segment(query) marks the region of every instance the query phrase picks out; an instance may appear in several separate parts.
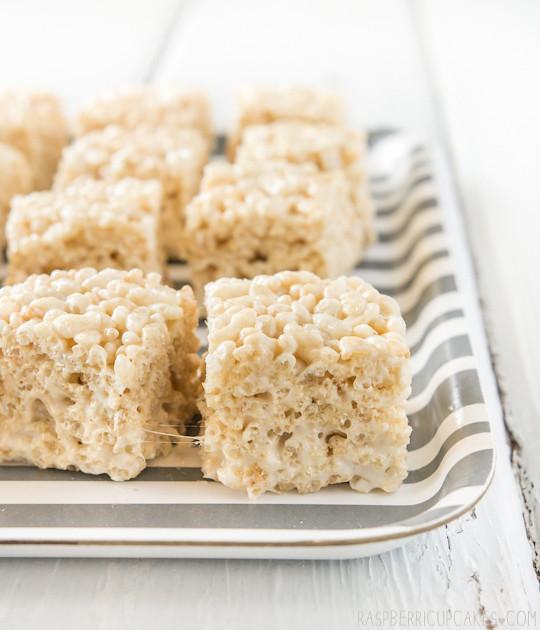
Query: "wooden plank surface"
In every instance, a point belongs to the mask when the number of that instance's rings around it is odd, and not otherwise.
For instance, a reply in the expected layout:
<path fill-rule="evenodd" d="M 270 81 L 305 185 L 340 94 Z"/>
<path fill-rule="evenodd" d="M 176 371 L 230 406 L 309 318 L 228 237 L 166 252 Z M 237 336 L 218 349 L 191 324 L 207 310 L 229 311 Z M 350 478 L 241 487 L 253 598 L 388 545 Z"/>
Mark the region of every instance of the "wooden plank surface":
<path fill-rule="evenodd" d="M 525 521 L 534 556 L 536 573 L 540 577 L 540 505 L 538 499 L 540 484 L 540 389 L 540 329 L 538 322 L 540 311 L 540 251 L 537 244 L 540 227 L 540 87 L 537 78 L 540 59 L 540 3 L 524 0 L 511 4 L 502 0 L 468 2 L 461 0 L 452 4 L 423 2 L 416 5 L 419 29 L 424 46 L 425 59 L 438 109 L 443 137 L 453 156 L 454 168 L 464 207 L 469 238 L 474 252 L 484 313 L 503 399 L 513 467 L 520 486 Z"/>
<path fill-rule="evenodd" d="M 93 0 L 89 2 L 70 2 L 66 0 L 1 0 L 0 5 L 0 89 L 9 88 L 50 89 L 63 96 L 69 113 L 101 91 L 143 81 L 153 69 L 169 26 L 180 14 L 184 4 L 178 0 L 114 0 Z"/>
<path fill-rule="evenodd" d="M 269 2 L 203 0 L 187 3 L 171 39 L 171 45 L 156 69 L 155 79 L 159 81 L 179 80 L 202 85 L 210 94 L 215 110 L 217 127 L 225 130 L 232 123 L 235 89 L 244 84 L 287 84 L 294 82 L 334 89 L 343 94 L 350 106 L 350 117 L 353 124 L 376 126 L 404 126 L 424 132 L 429 116 L 426 87 L 422 69 L 417 60 L 415 38 L 408 4 L 401 0 L 329 2 L 325 0 L 273 0 Z"/>
<path fill-rule="evenodd" d="M 209 89 L 221 129 L 231 124 L 232 91 L 242 83 L 299 81 L 334 88 L 346 95 L 354 124 L 408 126 L 432 141 L 445 203 L 456 203 L 446 149 L 450 148 L 465 201 L 468 225 L 473 228 L 482 290 L 493 325 L 494 345 L 498 350 L 516 420 L 532 448 L 538 408 L 530 370 L 539 365 L 525 353 L 535 341 L 538 284 L 526 263 L 534 259 L 533 232 L 512 217 L 514 199 L 530 222 L 538 212 L 535 178 L 530 160 L 538 157 L 526 134 L 539 107 L 509 97 L 502 105 L 498 69 L 502 68 L 514 94 L 529 93 L 528 58 L 537 52 L 533 36 L 536 5 L 520 1 L 518 10 L 507 10 L 511 3 L 497 3 L 490 21 L 488 3 L 415 3 L 413 12 L 405 0 L 346 2 L 267 2 L 232 1 L 91 3 L 87 6 L 54 0 L 52 12 L 37 2 L 8 2 L 0 4 L 0 59 L 18 44 L 13 31 L 30 28 L 33 54 L 27 51 L 2 74 L 1 83 L 49 84 L 66 97 L 72 108 L 99 89 L 152 75 L 155 81 L 183 80 Z M 75 618 L 78 628 L 148 628 L 153 622 L 163 627 L 239 628 L 366 627 L 366 614 L 393 610 L 420 611 L 449 609 L 477 615 L 484 627 L 509 610 L 538 609 L 538 586 L 521 510 L 522 494 L 512 470 L 511 451 L 496 399 L 496 384 L 485 369 L 484 385 L 489 395 L 498 451 L 498 469 L 492 489 L 475 513 L 386 555 L 362 560 L 333 562 L 124 560 L 0 560 L 0 628 L 72 626 Z M 475 342 L 484 366 L 488 361 L 478 321 Z M 464 279 L 467 290 L 474 291 L 475 279 L 465 264 Z M 461 224 L 452 220 L 449 227 L 458 242 Z M 505 116 L 509 110 L 517 113 L 513 126 Z M 516 183 L 530 180 L 530 186 L 516 190 Z M 511 28 L 505 29 L 505 13 L 511 14 Z M 472 90 L 482 76 L 482 89 Z M 28 27 L 28 14 L 37 19 Z M 526 289 L 537 297 L 526 298 Z"/>

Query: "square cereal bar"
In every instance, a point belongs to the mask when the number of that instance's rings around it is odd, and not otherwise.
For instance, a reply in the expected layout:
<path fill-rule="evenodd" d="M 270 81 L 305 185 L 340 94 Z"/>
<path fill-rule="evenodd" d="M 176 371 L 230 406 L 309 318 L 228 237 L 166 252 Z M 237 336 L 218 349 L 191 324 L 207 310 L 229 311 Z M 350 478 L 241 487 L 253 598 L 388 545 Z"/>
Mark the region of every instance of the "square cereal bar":
<path fill-rule="evenodd" d="M 347 175 L 358 212 L 364 219 L 365 224 L 371 224 L 374 212 L 374 208 L 368 188 L 367 175 L 365 163 L 366 151 L 366 135 L 362 132 L 339 126 L 322 124 L 316 125 L 299 122 L 277 122 L 273 124 L 248 126 L 242 134 L 242 140 L 237 152 L 236 162 L 249 165 L 270 161 L 286 161 L 293 164 L 314 163 L 320 171 L 343 170 Z M 375 234 L 371 230 L 369 241 L 373 240 Z"/>
<path fill-rule="evenodd" d="M 206 167 L 201 191 L 186 208 L 186 252 L 197 297 L 201 299 L 204 284 L 223 276 L 250 278 L 260 274 L 269 274 L 286 270 L 309 270 L 327 278 L 349 272 L 362 255 L 366 239 L 371 229 L 355 211 L 347 181 L 342 172 L 320 173 L 313 164 L 293 165 L 285 162 L 248 165 L 233 165 L 225 163 L 213 163 Z"/>
<path fill-rule="evenodd" d="M 161 200 L 161 189 L 158 182 L 127 179 L 112 184 L 81 177 L 63 191 L 44 191 L 14 198 L 6 229 L 9 264 L 8 283 L 19 282 L 34 273 L 49 273 L 56 269 L 74 269 L 91 266 L 100 269 L 111 267 L 121 269 L 139 268 L 146 272 L 162 272 L 165 260 L 158 239 L 158 224 Z"/>
<path fill-rule="evenodd" d="M 0 461 L 26 461 L 40 467 L 76 470 L 94 474 L 107 473 L 114 481 L 135 477 L 146 465 L 147 460 L 168 452 L 174 439 L 194 412 L 198 386 L 196 381 L 198 341 L 195 332 L 197 321 L 196 304 L 189 286 L 179 291 L 161 285 L 159 274 L 144 275 L 140 270 L 126 271 L 82 269 L 29 277 L 23 284 L 3 287 L 0 291 L 0 381 L 3 390 L 0 399 Z"/>
<path fill-rule="evenodd" d="M 314 491 L 333 483 L 348 482 L 353 489 L 364 492 L 379 488 L 389 492 L 397 489 L 406 475 L 406 452 L 410 431 L 405 413 L 405 402 L 410 390 L 411 374 L 408 348 L 405 339 L 405 326 L 396 303 L 356 277 L 322 280 L 309 272 L 285 272 L 270 276 L 260 276 L 252 280 L 222 279 L 207 286 L 206 293 L 210 347 L 206 357 L 205 402 L 202 408 L 205 431 L 203 441 L 203 473 L 234 489 L 245 489 L 251 498 L 267 491 L 279 492 L 295 489 L 301 492 Z"/>
<path fill-rule="evenodd" d="M 145 128 L 126 130 L 112 125 L 103 130 L 90 133 L 80 138 L 64 151 L 55 182 L 55 188 L 63 188 L 81 175 L 109 181 L 114 181 L 127 177 L 134 177 L 142 179 L 155 179 L 161 183 L 163 191 L 163 201 L 160 222 L 161 239 L 167 255 L 182 256 L 184 220 L 184 207 L 198 190 L 203 167 L 208 158 L 208 146 L 199 131 L 193 129 Z"/>
<path fill-rule="evenodd" d="M 211 130 L 210 108 L 209 103 L 204 93 L 198 90 L 173 87 L 139 86 L 105 94 L 91 102 L 79 112 L 75 125 L 76 136 L 80 136 L 92 131 L 98 130 L 112 124 L 129 129 L 134 129 L 140 126 L 169 126 L 175 128 L 197 128 L 206 138 L 210 138 Z"/>
<path fill-rule="evenodd" d="M 0 142 L 8 144 L 19 150 L 28 159 L 32 172 L 32 190 L 42 190 L 50 188 L 62 150 L 68 140 L 68 126 L 59 102 L 55 96 L 45 93 L 25 93 L 5 92 L 0 94 Z"/>
<path fill-rule="evenodd" d="M 3 249 L 5 242 L 5 227 L 12 197 L 18 194 L 25 194 L 31 189 L 32 183 L 32 174 L 27 160 L 21 152 L 14 148 L 6 144 L 0 143 L 0 249 Z"/>
<path fill-rule="evenodd" d="M 316 124 L 323 123 L 340 125 L 345 123 L 344 103 L 338 95 L 330 92 L 297 86 L 280 88 L 247 87 L 239 91 L 237 95 L 237 120 L 236 127 L 229 144 L 229 156 L 233 159 L 236 148 L 244 129 L 249 125 L 266 124 L 286 120 Z"/>

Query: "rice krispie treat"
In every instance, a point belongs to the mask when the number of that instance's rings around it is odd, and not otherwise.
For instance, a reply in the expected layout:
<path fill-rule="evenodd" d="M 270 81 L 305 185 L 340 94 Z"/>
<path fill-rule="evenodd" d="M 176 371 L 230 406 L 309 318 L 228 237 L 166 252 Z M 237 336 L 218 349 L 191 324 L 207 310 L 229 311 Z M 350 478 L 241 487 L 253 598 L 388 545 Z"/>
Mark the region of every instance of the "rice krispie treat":
<path fill-rule="evenodd" d="M 145 466 L 147 460 L 168 452 L 175 437 L 194 413 L 198 387 L 196 379 L 198 342 L 195 332 L 197 321 L 196 304 L 189 286 L 177 291 L 162 285 L 158 274 L 143 275 L 140 270 L 122 271 L 109 269 L 98 272 L 89 268 L 29 277 L 23 284 L 3 287 L 0 291 L 0 380 L 3 389 L 0 398 L 0 460 L 5 461 L 25 461 L 40 467 L 78 470 L 94 474 L 107 473 L 114 481 L 135 477 Z"/>
<path fill-rule="evenodd" d="M 18 194 L 23 194 L 30 191 L 32 183 L 32 177 L 30 168 L 27 160 L 21 152 L 14 148 L 6 144 L 0 143 L 0 249 L 3 249 L 5 242 L 5 226 L 12 197 Z"/>
<path fill-rule="evenodd" d="M 202 410 L 205 427 L 203 442 L 203 470 L 205 475 L 235 489 L 245 489 L 251 498 L 267 491 L 279 492 L 296 489 L 300 492 L 314 491 L 330 484 L 348 482 L 353 489 L 364 492 L 377 488 L 390 492 L 396 490 L 406 476 L 406 452 L 410 431 L 405 413 L 405 402 L 410 390 L 411 374 L 408 348 L 405 339 L 405 325 L 395 301 L 378 293 L 373 287 L 356 277 L 322 280 L 309 272 L 284 272 L 271 276 L 259 276 L 252 280 L 222 279 L 206 287 L 209 336 L 209 349 L 206 357 L 205 400 Z"/>
<path fill-rule="evenodd" d="M 30 165 L 32 173 L 32 190 L 42 190 L 50 188 L 62 150 L 68 140 L 68 125 L 57 97 L 47 93 L 25 93 L 5 92 L 0 94 L 0 142 L 8 144 L 19 150 L 27 159 Z"/>
<path fill-rule="evenodd" d="M 146 272 L 162 272 L 165 260 L 158 239 L 158 225 L 161 202 L 161 188 L 158 182 L 128 179 L 113 184 L 81 177 L 63 191 L 47 191 L 16 197 L 13 202 L 6 229 L 9 264 L 8 283 L 19 282 L 34 273 L 49 273 L 56 269 L 76 269 L 90 266 L 100 269 L 111 267 L 121 269 L 139 268 Z"/>
<path fill-rule="evenodd" d="M 101 129 L 111 124 L 130 129 L 134 129 L 140 126 L 169 126 L 173 128 L 197 128 L 207 139 L 211 135 L 211 122 L 209 102 L 203 92 L 195 89 L 187 89 L 171 87 L 139 86 L 106 94 L 90 103 L 79 112 L 75 125 L 76 136 L 80 136 L 92 131 Z"/>
<path fill-rule="evenodd" d="M 154 179 L 162 183 L 163 199 L 160 221 L 161 239 L 167 255 L 182 256 L 185 206 L 198 190 L 203 167 L 208 158 L 208 146 L 199 131 L 193 129 L 147 128 L 128 130 L 115 126 L 109 126 L 103 130 L 90 133 L 80 138 L 64 151 L 55 181 L 55 187 L 60 189 L 65 187 L 78 177 L 85 176 L 112 181 L 130 177 L 142 179 Z"/>
<path fill-rule="evenodd" d="M 233 165 L 226 163 L 213 163 L 206 167 L 201 191 L 186 208 L 186 253 L 197 298 L 202 299 L 204 285 L 208 282 L 226 276 L 250 278 L 260 274 L 269 274 L 286 270 L 308 270 L 327 278 L 349 272 L 360 258 L 371 231 L 371 223 L 366 223 L 356 212 L 344 174 L 338 171 L 322 173 L 312 164 L 268 163 L 250 165 Z"/>
<path fill-rule="evenodd" d="M 369 193 L 365 163 L 366 149 L 366 138 L 365 133 L 343 127 L 323 124 L 316 125 L 299 122 L 278 122 L 266 125 L 255 125 L 246 128 L 242 135 L 242 141 L 237 152 L 237 162 L 243 164 L 263 163 L 269 161 L 285 161 L 295 164 L 314 163 L 320 171 L 343 170 L 347 175 L 358 212 L 366 223 L 371 223 L 374 212 L 374 207 Z"/>
<path fill-rule="evenodd" d="M 278 121 L 296 121 L 316 124 L 323 123 L 340 125 L 345 123 L 344 104 L 341 98 L 336 94 L 325 91 L 296 86 L 297 87 L 277 88 L 247 87 L 239 91 L 237 95 L 237 104 L 238 116 L 235 130 L 230 141 L 228 150 L 232 160 L 243 131 L 247 126 L 272 123 Z"/>

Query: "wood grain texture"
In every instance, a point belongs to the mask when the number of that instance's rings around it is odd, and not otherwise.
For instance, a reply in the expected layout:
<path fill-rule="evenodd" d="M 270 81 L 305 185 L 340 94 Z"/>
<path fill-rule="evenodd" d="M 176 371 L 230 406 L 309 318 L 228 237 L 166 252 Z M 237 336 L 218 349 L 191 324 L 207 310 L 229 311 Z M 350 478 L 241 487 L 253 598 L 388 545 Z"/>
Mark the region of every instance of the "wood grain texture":
<path fill-rule="evenodd" d="M 540 506 L 538 501 L 540 484 L 540 391 L 539 383 L 540 365 L 540 297 L 538 232 L 540 228 L 540 117 L 540 87 L 536 79 L 540 57 L 540 4 L 525 0 L 512 4 L 500 0 L 496 2 L 421 3 L 418 15 L 430 73 L 446 140 L 453 154 L 455 170 L 463 201 L 469 237 L 473 247 L 485 317 L 504 404 L 513 467 L 521 489 L 525 522 L 535 559 L 536 572 L 540 577 Z"/>
<path fill-rule="evenodd" d="M 520 246 L 532 240 L 510 215 L 521 164 L 524 174 L 533 175 L 527 159 L 537 156 L 522 132 L 519 145 L 503 114 L 513 107 L 531 116 L 534 109 L 517 101 L 494 105 L 495 118 L 480 120 L 491 105 L 488 93 L 463 98 L 474 86 L 466 60 L 473 58 L 495 100 L 498 67 L 505 63 L 500 52 L 495 64 L 487 52 L 478 53 L 499 31 L 483 18 L 489 12 L 486 3 L 418 3 L 413 14 L 405 0 L 346 2 L 261 2 L 204 0 L 185 4 L 172 32 L 169 28 L 179 6 L 174 2 L 119 2 L 107 28 L 101 25 L 105 5 L 90 4 L 84 10 L 89 26 L 81 32 L 78 10 L 56 0 L 53 5 L 66 7 L 59 40 L 71 43 L 74 52 L 69 58 L 45 47 L 39 63 L 30 64 L 30 54 L 9 70 L 9 78 L 26 77 L 29 84 L 44 76 L 74 105 L 106 85 L 144 78 L 151 66 L 156 81 L 184 80 L 210 89 L 219 128 L 231 124 L 233 90 L 243 82 L 307 82 L 341 90 L 348 100 L 354 124 L 407 126 L 432 139 L 444 204 L 457 204 L 443 140 L 449 138 L 465 197 L 468 223 L 475 231 L 482 287 L 496 308 L 495 346 L 506 350 L 502 362 L 512 374 L 507 384 L 517 401 L 528 401 L 518 414 L 538 414 L 538 406 L 519 382 L 526 368 L 539 367 L 525 356 L 526 343 L 534 342 L 534 310 L 523 313 L 527 299 L 522 289 L 534 290 L 534 274 L 524 271 L 518 283 L 512 269 L 522 269 L 527 259 Z M 491 374 L 484 369 L 484 386 L 489 398 L 499 464 L 492 488 L 475 512 L 392 553 L 363 560 L 331 562 L 148 560 L 0 560 L 0 629 L 70 627 L 100 629 L 164 627 L 233 628 L 362 628 L 368 612 L 399 610 L 419 611 L 452 609 L 479 615 L 484 627 L 493 627 L 491 616 L 519 609 L 538 610 L 538 589 L 521 510 L 522 496 L 512 471 L 511 454 Z M 9 2 L 10 14 L 0 14 L 0 35 L 23 23 L 25 15 L 39 4 Z M 520 13 L 516 11 L 512 45 L 515 63 L 534 50 L 531 43 L 521 44 Z M 80 80 L 76 61 L 92 57 L 87 51 L 98 32 L 104 33 L 94 72 L 85 65 Z M 530 221 L 538 210 L 534 177 L 529 188 L 519 192 Z M 489 363 L 480 321 L 474 321 L 474 342 L 484 368 Z M 449 229 L 454 238 L 456 258 L 463 263 L 461 223 L 449 216 Z M 475 279 L 465 262 L 461 273 L 465 291 L 475 292 Z M 505 266 L 505 247 L 511 247 L 517 266 Z M 449 126 L 445 129 L 435 107 L 442 107 Z M 171 36 L 167 48 L 156 55 L 167 33 Z M 518 79 L 509 77 L 515 90 L 525 89 Z M 61 77 L 75 77 L 68 87 Z M 527 160 L 518 152 L 526 144 Z M 126 15 L 130 27 L 119 24 Z M 416 39 L 422 33 L 423 52 Z"/>
<path fill-rule="evenodd" d="M 217 129 L 228 129 L 232 123 L 235 89 L 244 84 L 288 84 L 295 82 L 333 89 L 343 94 L 350 107 L 351 121 L 357 125 L 386 126 L 406 126 L 423 132 L 429 115 L 426 89 L 421 68 L 417 62 L 414 37 L 407 2 L 400 0 L 330 2 L 325 0 L 274 0 L 267 2 L 199 0 L 186 4 L 171 41 L 171 46 L 156 71 L 156 81 L 178 80 L 202 85 L 209 93 L 214 103 Z"/>
<path fill-rule="evenodd" d="M 175 19 L 182 4 L 179 0 L 115 0 L 93 0 L 89 2 L 70 2 L 66 0 L 1 0 L 0 5 L 0 88 L 50 89 L 62 95 L 70 112 L 101 91 L 143 81 L 152 70 L 169 25 Z"/>

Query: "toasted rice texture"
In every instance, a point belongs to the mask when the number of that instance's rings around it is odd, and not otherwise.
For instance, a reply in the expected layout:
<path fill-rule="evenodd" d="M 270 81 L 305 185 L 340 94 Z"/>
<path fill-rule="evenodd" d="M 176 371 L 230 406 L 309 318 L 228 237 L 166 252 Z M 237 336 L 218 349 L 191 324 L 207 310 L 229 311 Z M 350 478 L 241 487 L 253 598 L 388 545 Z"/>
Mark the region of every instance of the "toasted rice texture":
<path fill-rule="evenodd" d="M 284 272 L 270 276 L 260 276 L 252 280 L 222 279 L 207 286 L 206 294 L 209 334 L 209 349 L 206 357 L 205 396 L 202 412 L 205 422 L 203 469 L 206 475 L 236 489 L 245 489 L 252 498 L 263 492 L 296 489 L 302 492 L 313 491 L 332 483 L 347 482 L 356 490 L 367 491 L 377 487 L 390 492 L 397 489 L 406 475 L 406 448 L 410 432 L 405 413 L 405 402 L 411 388 L 410 354 L 405 339 L 405 325 L 394 300 L 378 293 L 373 287 L 356 277 L 322 280 L 309 272 Z"/>
<path fill-rule="evenodd" d="M 75 269 L 91 265 L 99 268 L 112 267 L 123 269 L 140 268 L 146 272 L 154 271 L 159 272 L 163 269 L 164 257 L 158 238 L 158 223 L 161 204 L 161 188 L 158 182 L 133 179 L 126 179 L 111 183 L 81 177 L 64 190 L 41 192 L 15 198 L 7 227 L 9 270 L 8 283 L 21 281 L 33 273 L 48 273 L 55 269 Z"/>
<path fill-rule="evenodd" d="M 59 101 L 54 95 L 43 92 L 7 92 L 0 93 L 0 142 L 10 145 L 20 151 L 28 161 L 32 174 L 32 190 L 44 190 L 50 188 L 61 154 L 62 150 L 68 141 L 68 124 Z"/>
<path fill-rule="evenodd" d="M 203 92 L 195 89 L 173 87 L 139 86 L 107 93 L 92 101 L 79 112 L 75 125 L 76 137 L 104 128 L 109 125 L 115 125 L 129 129 L 135 129 L 141 126 L 155 127 L 162 126 L 176 128 L 191 128 L 199 130 L 207 139 L 211 133 L 211 119 L 209 102 Z"/>
<path fill-rule="evenodd" d="M 76 271 L 56 271 L 49 275 L 33 275 L 23 283 L 0 288 L 0 374 L 4 389 L 0 398 L 0 458 L 5 461 L 22 460 L 39 466 L 75 469 L 95 474 L 105 473 L 117 480 L 132 478 L 144 468 L 147 460 L 169 451 L 175 438 L 193 415 L 199 388 L 196 376 L 198 368 L 197 309 L 191 290 L 187 287 L 177 291 L 162 285 L 159 274 L 144 275 L 140 270 L 124 271 L 109 269 L 99 272 L 88 268 Z"/>

